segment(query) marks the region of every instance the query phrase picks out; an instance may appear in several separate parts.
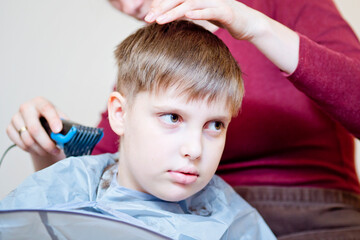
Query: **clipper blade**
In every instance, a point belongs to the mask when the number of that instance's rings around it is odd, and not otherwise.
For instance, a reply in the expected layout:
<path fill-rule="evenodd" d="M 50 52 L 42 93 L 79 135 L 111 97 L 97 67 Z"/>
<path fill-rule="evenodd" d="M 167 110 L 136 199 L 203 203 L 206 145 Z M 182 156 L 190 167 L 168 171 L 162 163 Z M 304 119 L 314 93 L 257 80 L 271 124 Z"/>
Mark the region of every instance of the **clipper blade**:
<path fill-rule="evenodd" d="M 63 130 L 59 133 L 52 133 L 50 127 L 45 118 L 41 117 L 40 120 L 43 126 L 51 138 L 55 141 L 58 146 L 64 150 L 66 157 L 75 156 L 90 155 L 96 144 L 100 141 L 103 136 L 103 129 L 99 128 L 89 127 L 85 126 L 66 120 L 62 120 L 63 126 Z"/>

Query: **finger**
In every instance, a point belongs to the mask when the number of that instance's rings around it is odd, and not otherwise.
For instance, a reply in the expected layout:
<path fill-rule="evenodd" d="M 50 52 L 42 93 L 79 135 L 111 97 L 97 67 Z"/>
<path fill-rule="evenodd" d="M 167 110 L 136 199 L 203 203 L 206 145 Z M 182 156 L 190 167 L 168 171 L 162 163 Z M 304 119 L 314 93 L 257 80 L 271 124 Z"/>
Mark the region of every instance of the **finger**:
<path fill-rule="evenodd" d="M 160 24 L 164 24 L 175 20 L 184 19 L 193 19 L 188 16 L 193 16 L 194 20 L 212 20 L 222 22 L 226 21 L 228 17 L 226 15 L 230 13 L 223 11 L 229 7 L 220 1 L 213 1 L 215 0 L 210 1 L 186 0 L 174 7 L 169 4 L 162 8 L 163 12 L 160 16 L 159 13 L 155 14 L 156 22 Z"/>
<path fill-rule="evenodd" d="M 25 124 L 19 113 L 18 113 L 16 114 L 15 114 L 10 125 L 9 126 L 7 131 L 10 138 L 15 143 L 22 149 L 27 152 L 36 154 L 42 156 L 43 156 L 47 154 L 33 139 L 25 126 Z M 23 128 L 26 130 L 20 131 L 18 130 Z"/>
<path fill-rule="evenodd" d="M 30 135 L 28 131 L 27 132 L 23 132 L 21 135 L 21 137 L 23 140 L 25 144 L 29 144 L 26 148 L 29 153 L 38 155 L 39 156 L 47 156 L 50 154 L 52 154 L 46 151 L 38 144 L 34 141 L 33 140 Z"/>
<path fill-rule="evenodd" d="M 161 15 L 156 18 L 156 22 L 159 24 L 163 24 L 171 22 L 177 20 L 182 19 L 185 15 L 185 13 L 189 11 L 190 8 L 187 2 L 184 3 L 168 11 L 164 14 Z"/>
<path fill-rule="evenodd" d="M 167 0 L 154 0 L 151 5 L 151 8 L 149 12 L 145 17 L 144 20 L 150 23 L 155 21 L 158 17 L 164 14 L 170 10 L 176 7 L 184 2 L 184 0 L 177 0 L 171 1 Z"/>
<path fill-rule="evenodd" d="M 14 126 L 11 122 L 7 127 L 6 132 L 11 141 L 17 145 L 19 147 L 25 151 L 28 151 L 26 150 L 25 150 L 25 146 L 21 139 L 17 129 L 16 130 Z"/>
<path fill-rule="evenodd" d="M 35 154 L 39 156 L 43 156 L 54 155 L 58 154 L 61 150 L 57 148 L 55 144 L 51 139 L 47 137 L 46 141 L 38 143 L 31 135 L 32 134 L 28 131 L 24 131 L 19 134 L 20 137 L 25 146 L 25 151 L 27 151 L 30 153 Z"/>
<path fill-rule="evenodd" d="M 206 9 L 205 9 L 189 11 L 185 13 L 185 17 L 186 17 L 192 20 L 205 20 L 213 22 L 217 25 L 223 27 L 223 26 L 227 26 L 231 24 L 231 11 L 226 10 L 222 9 L 224 11 L 219 11 L 219 9 L 215 8 L 208 8 Z"/>
<path fill-rule="evenodd" d="M 50 102 L 45 99 L 41 97 L 39 97 L 34 99 L 36 111 L 41 115 L 38 117 L 42 116 L 46 119 L 49 124 L 50 128 L 52 132 L 57 133 L 61 131 L 63 127 L 62 122 L 58 113 L 55 107 Z M 40 124 L 40 122 L 39 121 L 35 121 L 32 123 L 36 124 Z M 33 118 L 24 118 L 25 120 L 27 119 L 31 120 Z"/>
<path fill-rule="evenodd" d="M 34 150 L 37 154 L 42 156 L 45 151 L 49 154 L 58 154 L 59 150 L 49 136 L 41 124 L 39 118 L 40 115 L 42 115 L 33 104 L 37 105 L 37 99 L 30 104 L 25 104 L 21 106 L 20 111 L 21 119 L 20 117 L 21 122 L 15 122 L 14 125 L 19 130 L 22 126 L 26 126 L 28 131 L 21 134 L 21 138 L 28 151 Z M 43 111 L 45 116 L 47 111 Z"/>

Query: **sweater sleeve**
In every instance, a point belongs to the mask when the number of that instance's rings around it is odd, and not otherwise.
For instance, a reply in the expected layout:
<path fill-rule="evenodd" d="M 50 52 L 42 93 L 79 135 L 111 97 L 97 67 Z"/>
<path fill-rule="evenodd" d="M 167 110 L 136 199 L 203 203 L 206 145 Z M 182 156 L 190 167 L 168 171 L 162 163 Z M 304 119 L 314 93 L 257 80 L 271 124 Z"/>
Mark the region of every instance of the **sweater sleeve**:
<path fill-rule="evenodd" d="M 297 31 L 300 37 L 299 63 L 295 72 L 288 77 L 295 87 L 304 93 L 310 98 L 317 103 L 320 108 L 341 124 L 356 137 L 360 139 L 360 45 L 358 40 L 349 26 L 341 16 L 333 2 L 329 0 L 311 1 L 306 0 L 301 3 L 297 17 L 292 16 L 293 22 L 288 26 Z M 295 14 L 289 10 L 288 14 Z M 293 2 L 301 2 L 297 0 Z"/>

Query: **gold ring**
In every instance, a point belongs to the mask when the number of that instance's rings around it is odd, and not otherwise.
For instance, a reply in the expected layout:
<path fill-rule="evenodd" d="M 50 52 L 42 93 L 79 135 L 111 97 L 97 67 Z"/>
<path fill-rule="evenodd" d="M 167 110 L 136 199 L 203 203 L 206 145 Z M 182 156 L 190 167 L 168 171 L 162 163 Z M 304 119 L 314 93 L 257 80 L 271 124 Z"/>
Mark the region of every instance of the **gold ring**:
<path fill-rule="evenodd" d="M 26 126 L 21 127 L 18 131 L 19 135 L 20 135 L 24 132 L 28 130 L 27 129 Z"/>

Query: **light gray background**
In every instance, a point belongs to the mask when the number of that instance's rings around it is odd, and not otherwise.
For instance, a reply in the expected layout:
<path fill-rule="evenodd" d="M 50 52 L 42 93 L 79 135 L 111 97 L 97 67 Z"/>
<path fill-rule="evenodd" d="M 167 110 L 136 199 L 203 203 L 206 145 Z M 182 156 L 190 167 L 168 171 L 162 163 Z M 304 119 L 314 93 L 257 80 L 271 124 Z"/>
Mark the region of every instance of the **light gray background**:
<path fill-rule="evenodd" d="M 104 0 L 38 0 L 34 1 L 22 0 L 0 0 L 0 79 L 1 83 L 0 92 L 0 156 L 12 143 L 6 135 L 5 130 L 13 114 L 17 111 L 20 104 L 31 99 L 36 96 L 43 96 L 51 100 L 59 109 L 63 111 L 73 120 L 85 125 L 94 126 L 100 118 L 100 112 L 105 109 L 108 95 L 114 85 L 116 72 L 113 57 L 113 50 L 119 42 L 143 24 L 115 10 Z M 19 148 L 15 148 L 8 153 L 0 169 L 0 200 L 34 171 L 30 157 Z M 338 7 L 359 36 L 360 32 L 359 0 L 336 0 Z M 359 142 L 357 143 L 357 161 L 360 166 Z"/>

